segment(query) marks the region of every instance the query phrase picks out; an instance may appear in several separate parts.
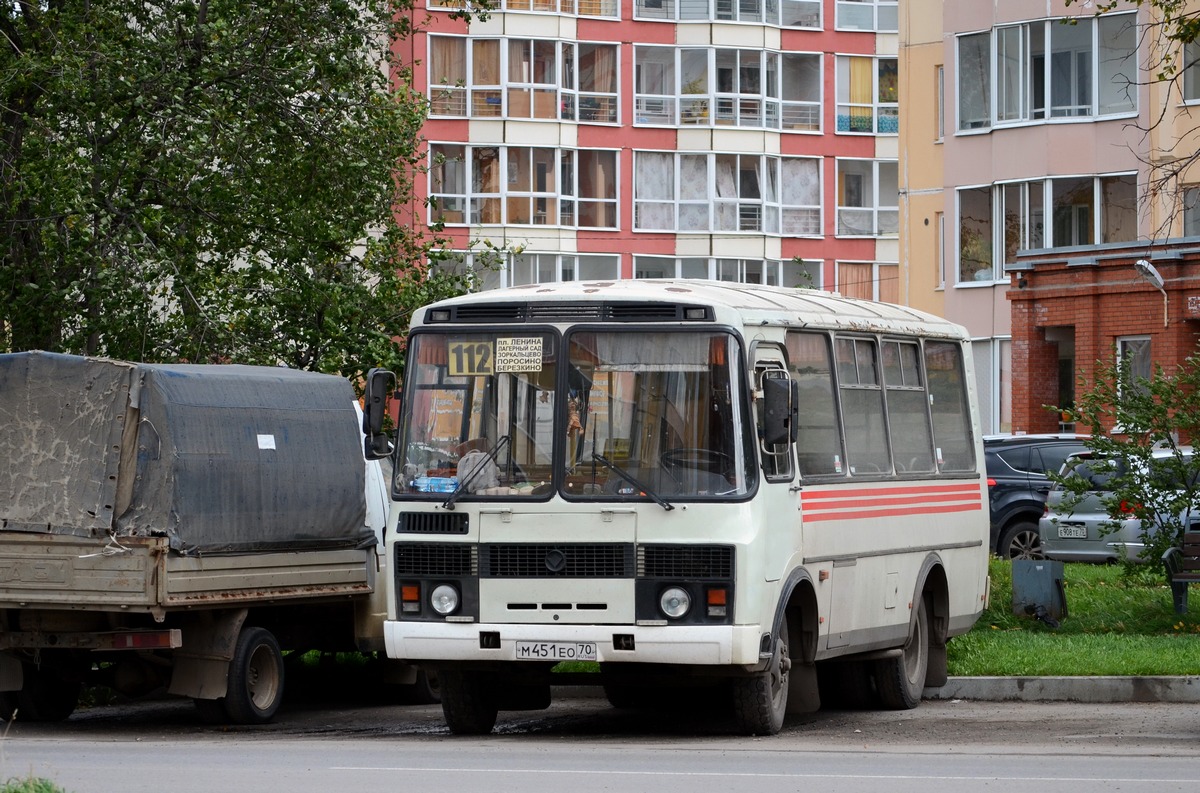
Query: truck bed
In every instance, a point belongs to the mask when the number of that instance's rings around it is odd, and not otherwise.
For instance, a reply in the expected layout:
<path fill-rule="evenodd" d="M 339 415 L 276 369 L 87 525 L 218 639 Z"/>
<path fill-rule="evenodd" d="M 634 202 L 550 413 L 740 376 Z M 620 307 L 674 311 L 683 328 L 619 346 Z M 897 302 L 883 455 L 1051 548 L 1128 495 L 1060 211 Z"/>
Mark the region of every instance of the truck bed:
<path fill-rule="evenodd" d="M 0 538 L 0 608 L 84 609 L 105 611 L 162 613 L 167 610 L 261 604 L 265 602 L 336 596 L 369 595 L 374 585 L 374 549 L 343 549 L 185 557 L 169 552 L 166 538 L 120 538 L 119 544 L 63 535 L 6 532 Z"/>

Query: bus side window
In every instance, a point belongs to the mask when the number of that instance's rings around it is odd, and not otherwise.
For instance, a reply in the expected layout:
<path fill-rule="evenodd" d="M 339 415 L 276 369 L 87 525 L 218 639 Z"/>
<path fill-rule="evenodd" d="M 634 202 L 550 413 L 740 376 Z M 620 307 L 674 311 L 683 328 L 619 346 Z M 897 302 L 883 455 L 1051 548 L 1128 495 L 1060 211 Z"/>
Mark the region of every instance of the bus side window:
<path fill-rule="evenodd" d="M 801 476 L 839 476 L 845 473 L 843 462 L 845 458 L 840 437 L 832 371 L 832 358 L 828 334 L 808 332 L 788 332 L 786 340 L 789 365 L 792 377 L 799 387 L 799 406 L 796 451 L 798 466 Z"/>

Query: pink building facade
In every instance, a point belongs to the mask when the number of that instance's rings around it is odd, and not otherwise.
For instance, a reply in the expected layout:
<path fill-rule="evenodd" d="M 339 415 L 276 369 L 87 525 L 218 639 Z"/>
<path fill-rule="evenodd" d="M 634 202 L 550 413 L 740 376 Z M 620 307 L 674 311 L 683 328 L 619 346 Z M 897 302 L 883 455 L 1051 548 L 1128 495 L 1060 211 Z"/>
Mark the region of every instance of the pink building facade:
<path fill-rule="evenodd" d="M 438 223 L 465 266 L 479 267 L 486 288 L 553 281 L 653 277 L 688 277 L 821 288 L 898 303 L 898 4 L 885 0 L 505 0 L 484 21 L 452 20 L 449 7 L 417 7 L 421 31 L 398 45 L 413 68 L 413 85 L 431 101 L 425 133 L 429 171 L 417 177 L 417 192 L 434 204 L 414 209 L 412 223 Z"/>

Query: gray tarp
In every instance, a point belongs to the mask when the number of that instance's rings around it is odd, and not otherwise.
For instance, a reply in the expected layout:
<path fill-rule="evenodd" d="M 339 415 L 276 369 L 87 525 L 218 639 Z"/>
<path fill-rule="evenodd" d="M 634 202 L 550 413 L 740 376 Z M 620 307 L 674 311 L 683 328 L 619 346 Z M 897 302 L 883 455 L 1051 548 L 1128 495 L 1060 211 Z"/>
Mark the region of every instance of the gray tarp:
<path fill-rule="evenodd" d="M 173 549 L 182 553 L 225 553 L 371 546 L 375 537 L 366 525 L 364 466 L 353 389 L 345 378 L 271 367 L 139 364 L 35 352 L 0 355 L 0 516 L 7 529 L 55 532 L 86 536 L 167 536 Z"/>

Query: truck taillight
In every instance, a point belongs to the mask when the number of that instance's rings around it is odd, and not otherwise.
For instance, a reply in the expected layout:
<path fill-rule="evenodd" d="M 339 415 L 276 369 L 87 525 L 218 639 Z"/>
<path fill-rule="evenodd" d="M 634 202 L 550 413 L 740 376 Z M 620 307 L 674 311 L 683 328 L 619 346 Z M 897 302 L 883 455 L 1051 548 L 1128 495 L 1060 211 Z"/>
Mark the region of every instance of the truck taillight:
<path fill-rule="evenodd" d="M 409 584 L 400 586 L 400 594 L 401 608 L 402 612 L 411 613 L 417 613 L 421 610 L 420 597 L 420 586 L 416 584 Z"/>
<path fill-rule="evenodd" d="M 706 603 L 708 616 L 713 617 L 724 617 L 727 613 L 728 590 L 722 586 L 718 588 L 709 588 L 706 592 Z"/>

